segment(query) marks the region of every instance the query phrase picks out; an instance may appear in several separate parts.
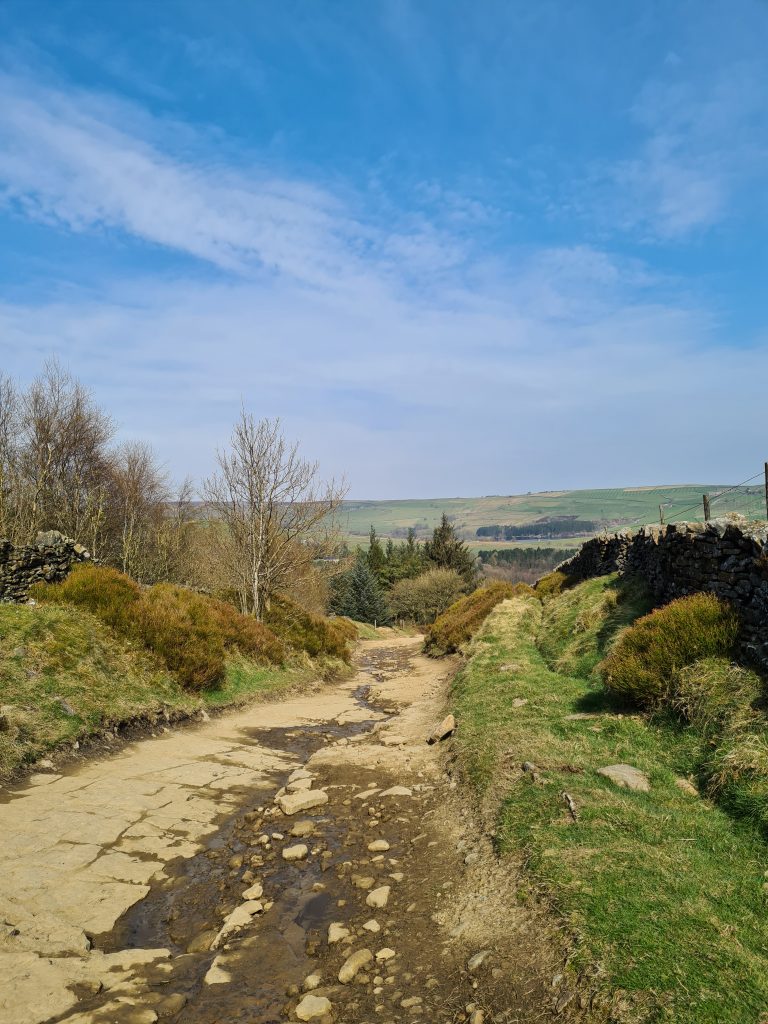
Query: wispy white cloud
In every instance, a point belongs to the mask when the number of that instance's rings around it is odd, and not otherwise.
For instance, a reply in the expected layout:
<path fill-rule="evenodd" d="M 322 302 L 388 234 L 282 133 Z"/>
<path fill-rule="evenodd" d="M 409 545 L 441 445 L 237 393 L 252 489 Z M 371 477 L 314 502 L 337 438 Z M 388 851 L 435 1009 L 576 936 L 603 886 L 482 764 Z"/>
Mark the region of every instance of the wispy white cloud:
<path fill-rule="evenodd" d="M 630 115 L 646 136 L 637 154 L 614 164 L 605 174 L 610 186 L 619 192 L 608 204 L 609 215 L 618 215 L 622 228 L 649 232 L 660 239 L 679 239 L 717 224 L 729 214 L 739 186 L 762 177 L 768 169 L 768 146 L 765 142 L 768 125 L 768 104 L 764 72 L 752 65 L 736 65 L 718 73 L 714 81 L 660 80 L 647 83 Z M 677 62 L 667 62 L 673 74 L 677 69 Z"/>
<path fill-rule="evenodd" d="M 131 434 L 147 436 L 178 471 L 204 474 L 242 396 L 259 414 L 280 414 L 329 472 L 349 471 L 357 496 L 445 492 L 448 479 L 473 492 L 528 490 L 537 487 L 627 482 L 626 450 L 640 438 L 631 471 L 636 483 L 683 476 L 726 477 L 737 436 L 747 464 L 752 465 L 742 438 L 760 436 L 744 426 L 763 404 L 756 396 L 763 350 L 736 351 L 726 363 L 712 346 L 717 328 L 706 311 L 668 295 L 665 283 L 640 264 L 587 245 L 524 247 L 479 259 L 464 234 L 460 197 L 438 189 L 430 199 L 447 201 L 449 216 L 390 209 L 391 216 L 363 215 L 361 197 L 296 178 L 276 177 L 241 154 L 236 163 L 211 153 L 193 133 L 160 124 L 112 100 L 0 78 L 0 177 L 6 202 L 22 213 L 76 232 L 115 231 L 225 271 L 191 281 L 177 265 L 160 279 L 137 278 L 106 283 L 98 296 L 70 292 L 64 301 L 0 305 L 0 347 L 4 368 L 27 377 L 45 355 L 56 351 L 86 378 Z M 702 425 L 698 412 L 703 400 L 718 398 L 718 419 Z M 667 446 L 668 420 L 675 421 L 677 446 Z M 468 204 L 465 214 L 482 220 L 483 210 Z"/>

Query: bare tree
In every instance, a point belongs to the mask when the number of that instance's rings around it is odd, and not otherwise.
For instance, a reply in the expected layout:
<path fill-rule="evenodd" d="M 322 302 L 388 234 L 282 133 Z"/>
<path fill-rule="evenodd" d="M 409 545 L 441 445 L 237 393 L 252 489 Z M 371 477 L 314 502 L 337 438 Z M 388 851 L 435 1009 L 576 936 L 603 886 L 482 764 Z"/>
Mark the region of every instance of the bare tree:
<path fill-rule="evenodd" d="M 229 450 L 217 452 L 218 471 L 203 483 L 203 493 L 210 512 L 218 522 L 221 557 L 226 560 L 230 578 L 239 596 L 242 609 L 262 618 L 271 596 L 307 572 L 315 558 L 322 555 L 330 541 L 328 527 L 346 492 L 345 482 L 318 482 L 318 464 L 300 458 L 298 445 L 287 442 L 282 433 L 279 419 L 257 420 L 243 409 L 232 433 Z"/>
<path fill-rule="evenodd" d="M 19 459 L 19 472 L 25 484 L 23 530 L 30 537 L 39 529 L 58 529 L 81 541 L 97 555 L 105 521 L 110 464 L 109 444 L 114 434 L 114 427 L 110 417 L 97 406 L 90 393 L 55 360 L 50 360 L 21 397 Z"/>
<path fill-rule="evenodd" d="M 21 423 L 20 418 L 20 398 L 15 384 L 11 378 L 0 374 L 0 536 L 18 542 L 22 537 L 20 517 L 23 504 L 22 483 L 19 472 Z"/>

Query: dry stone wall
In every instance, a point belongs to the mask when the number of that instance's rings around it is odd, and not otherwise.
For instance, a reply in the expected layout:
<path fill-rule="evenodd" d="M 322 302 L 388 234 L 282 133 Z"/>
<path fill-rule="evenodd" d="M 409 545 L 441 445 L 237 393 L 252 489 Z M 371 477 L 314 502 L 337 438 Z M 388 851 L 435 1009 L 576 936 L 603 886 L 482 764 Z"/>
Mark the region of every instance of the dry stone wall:
<path fill-rule="evenodd" d="M 634 534 L 621 533 L 595 538 L 585 543 L 577 554 L 557 567 L 575 581 L 616 572 L 643 577 L 659 604 L 690 593 L 709 591 L 733 604 L 741 614 L 745 649 L 761 666 L 768 668 L 768 525 L 719 519 L 704 523 L 681 523 L 664 526 L 646 526 Z"/>
<path fill-rule="evenodd" d="M 58 582 L 65 578 L 74 564 L 91 559 L 89 553 L 83 546 L 55 531 L 39 532 L 33 545 L 15 546 L 8 540 L 0 540 L 0 603 L 24 602 L 28 599 L 30 586 L 38 582 Z"/>

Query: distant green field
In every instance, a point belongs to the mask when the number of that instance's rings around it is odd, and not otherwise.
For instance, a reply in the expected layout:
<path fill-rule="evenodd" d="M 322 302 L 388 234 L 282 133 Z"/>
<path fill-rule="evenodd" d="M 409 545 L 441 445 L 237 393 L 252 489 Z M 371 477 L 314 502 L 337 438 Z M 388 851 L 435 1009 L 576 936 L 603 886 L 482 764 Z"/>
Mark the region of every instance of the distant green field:
<path fill-rule="evenodd" d="M 414 528 L 420 538 L 425 536 L 435 527 L 444 511 L 465 539 L 474 541 L 479 526 L 524 524 L 546 516 L 571 516 L 619 527 L 659 521 L 659 503 L 664 506 L 665 522 L 703 519 L 702 495 L 706 493 L 713 497 L 726 485 L 692 484 L 636 488 L 622 488 L 545 492 L 517 495 L 474 498 L 445 498 L 380 501 L 348 501 L 344 503 L 339 524 L 352 547 L 367 536 L 372 524 L 380 536 L 397 538 L 405 535 L 408 528 Z M 713 517 L 734 510 L 752 518 L 765 518 L 764 491 L 762 485 L 735 489 L 712 502 Z M 507 544 L 479 539 L 477 547 L 500 547 L 529 542 L 512 541 Z M 559 540 L 539 543 L 573 547 L 572 541 Z"/>

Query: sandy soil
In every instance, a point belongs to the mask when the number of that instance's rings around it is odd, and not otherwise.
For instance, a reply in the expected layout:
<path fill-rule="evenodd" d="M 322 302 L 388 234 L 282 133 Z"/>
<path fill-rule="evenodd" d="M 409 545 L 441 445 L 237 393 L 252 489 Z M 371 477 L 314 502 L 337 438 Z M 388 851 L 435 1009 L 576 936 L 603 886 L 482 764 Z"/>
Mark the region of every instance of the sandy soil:
<path fill-rule="evenodd" d="M 144 1024 L 163 1019 L 200 1024 L 246 1021 L 261 1024 L 303 1019 L 360 1024 L 399 1021 L 531 1022 L 584 1016 L 578 994 L 567 986 L 562 940 L 544 913 L 515 904 L 519 883 L 514 865 L 500 866 L 467 798 L 450 774 L 450 740 L 429 747 L 424 741 L 443 715 L 451 663 L 430 661 L 418 653 L 419 639 L 389 636 L 361 644 L 355 680 L 277 705 L 261 705 L 191 728 L 136 743 L 109 757 L 61 774 L 43 774 L 1 796 L 0 811 L 0 1023 L 17 1024 L 66 1021 L 72 1024 Z M 293 813 L 292 800 L 318 804 Z"/>

